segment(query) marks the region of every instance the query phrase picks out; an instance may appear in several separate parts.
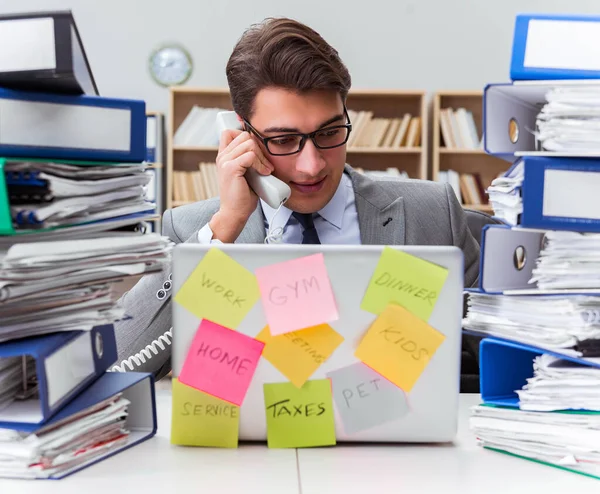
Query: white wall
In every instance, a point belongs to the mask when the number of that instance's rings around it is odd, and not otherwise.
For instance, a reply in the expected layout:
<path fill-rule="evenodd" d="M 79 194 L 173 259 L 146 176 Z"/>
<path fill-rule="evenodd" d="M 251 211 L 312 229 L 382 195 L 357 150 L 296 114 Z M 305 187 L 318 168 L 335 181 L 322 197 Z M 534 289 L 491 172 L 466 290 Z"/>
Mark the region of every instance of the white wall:
<path fill-rule="evenodd" d="M 166 41 L 180 41 L 191 51 L 194 61 L 194 73 L 188 84 L 192 86 L 226 86 L 224 67 L 233 45 L 247 26 L 268 16 L 284 15 L 306 22 L 318 31 L 339 50 L 353 77 L 353 86 L 357 88 L 397 88 L 434 90 L 453 89 L 480 89 L 488 82 L 500 82 L 508 79 L 514 15 L 521 12 L 599 13 L 597 0 L 263 0 L 0 0 L 0 13 L 60 9 L 73 9 L 101 94 L 106 96 L 131 97 L 145 99 L 149 110 L 168 111 L 168 91 L 152 82 L 147 69 L 147 59 L 152 49 Z"/>

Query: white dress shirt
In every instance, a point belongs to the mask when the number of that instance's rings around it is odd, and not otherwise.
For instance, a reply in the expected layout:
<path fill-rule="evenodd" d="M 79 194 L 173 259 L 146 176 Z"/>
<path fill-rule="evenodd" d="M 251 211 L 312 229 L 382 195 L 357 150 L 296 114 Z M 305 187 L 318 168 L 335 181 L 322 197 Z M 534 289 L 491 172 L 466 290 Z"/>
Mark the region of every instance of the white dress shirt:
<path fill-rule="evenodd" d="M 351 179 L 348 175 L 343 173 L 340 183 L 333 197 L 318 213 L 314 220 L 314 224 L 322 244 L 361 244 L 358 216 L 355 203 L 355 197 Z M 261 199 L 260 201 L 265 219 L 265 230 L 275 232 L 279 228 L 283 228 L 281 242 L 291 244 L 301 244 L 303 236 L 302 228 L 298 221 L 292 216 L 292 210 L 282 206 L 276 215 L 277 210 L 272 208 Z M 221 242 L 213 238 L 213 233 L 208 223 L 198 232 L 198 242 L 204 244 Z"/>

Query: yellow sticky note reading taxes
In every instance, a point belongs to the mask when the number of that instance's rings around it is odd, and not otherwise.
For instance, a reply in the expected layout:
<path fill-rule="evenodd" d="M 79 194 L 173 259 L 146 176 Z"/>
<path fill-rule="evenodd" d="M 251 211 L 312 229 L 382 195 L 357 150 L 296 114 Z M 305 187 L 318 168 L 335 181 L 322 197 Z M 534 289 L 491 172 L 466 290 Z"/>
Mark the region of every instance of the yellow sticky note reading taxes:
<path fill-rule="evenodd" d="M 445 340 L 445 336 L 401 306 L 391 304 L 387 307 L 373 323 L 361 341 L 355 352 L 357 358 L 395 384 L 406 392 L 411 390 L 441 344 Z"/>
<path fill-rule="evenodd" d="M 448 275 L 447 269 L 407 253 L 385 246 L 361 304 L 361 309 L 379 315 L 389 303 L 395 303 L 403 306 L 426 322 L 429 318 Z"/>
<path fill-rule="evenodd" d="M 301 387 L 322 363 L 324 363 L 335 350 L 343 341 L 343 337 L 327 324 L 323 324 L 296 331 L 273 336 L 268 325 L 254 338 L 265 343 L 262 355 L 297 387 Z"/>
<path fill-rule="evenodd" d="M 209 250 L 202 260 L 196 267 L 175 296 L 174 300 L 199 318 L 206 319 L 231 329 L 236 329 L 246 315 L 259 299 L 260 294 L 255 275 L 219 249 L 214 248 Z"/>
<path fill-rule="evenodd" d="M 211 396 L 179 382 L 175 377 L 172 382 L 172 410 L 171 443 L 179 445 L 230 448 L 238 447 L 239 425 L 239 407 Z"/>

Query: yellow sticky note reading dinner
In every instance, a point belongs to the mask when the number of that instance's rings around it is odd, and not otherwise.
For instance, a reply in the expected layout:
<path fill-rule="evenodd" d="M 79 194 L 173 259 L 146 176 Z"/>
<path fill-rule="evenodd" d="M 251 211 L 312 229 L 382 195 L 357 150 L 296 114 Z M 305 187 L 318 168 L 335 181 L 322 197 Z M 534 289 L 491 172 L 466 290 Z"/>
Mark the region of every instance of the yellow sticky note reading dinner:
<path fill-rule="evenodd" d="M 179 445 L 230 448 L 238 447 L 239 425 L 239 407 L 204 393 L 182 383 L 175 377 L 172 382 L 172 410 L 171 443 Z"/>
<path fill-rule="evenodd" d="M 321 364 L 325 362 L 334 351 L 343 341 L 343 337 L 327 324 L 323 324 L 296 331 L 273 336 L 268 325 L 257 335 L 256 339 L 265 343 L 262 355 L 297 387 L 301 387 L 318 368 Z"/>
<path fill-rule="evenodd" d="M 396 250 L 389 247 L 385 247 L 362 301 L 361 309 L 379 315 L 389 303 L 395 303 L 403 306 L 426 322 L 429 318 L 448 275 L 447 269 L 402 251 Z"/>
<path fill-rule="evenodd" d="M 407 392 L 411 390 L 435 353 L 446 337 L 400 305 L 389 305 L 373 323 L 361 341 L 354 355 L 377 372 Z"/>
<path fill-rule="evenodd" d="M 231 329 L 236 329 L 246 315 L 259 299 L 260 294 L 255 275 L 219 249 L 214 248 L 209 250 L 202 260 L 196 267 L 175 296 L 174 300 L 199 318 L 206 319 Z"/>

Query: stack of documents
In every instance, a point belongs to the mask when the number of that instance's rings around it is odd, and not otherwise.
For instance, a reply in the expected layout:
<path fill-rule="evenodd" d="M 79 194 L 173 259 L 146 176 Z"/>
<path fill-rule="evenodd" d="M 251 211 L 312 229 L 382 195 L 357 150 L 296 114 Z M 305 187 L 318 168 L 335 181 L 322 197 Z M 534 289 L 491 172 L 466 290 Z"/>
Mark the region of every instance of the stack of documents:
<path fill-rule="evenodd" d="M 73 164 L 36 161 L 5 160 L 4 169 L 13 224 L 16 230 L 34 230 L 42 228 L 62 227 L 119 217 L 137 213 L 154 211 L 154 204 L 146 201 L 144 188 L 150 180 L 150 176 L 145 173 L 146 164 L 106 165 L 89 163 Z"/>
<path fill-rule="evenodd" d="M 14 338 L 42 334 L 52 331 L 88 330 L 97 325 L 109 324 L 123 317 L 122 309 L 118 307 L 111 289 L 112 284 L 128 276 L 141 275 L 162 270 L 169 259 L 172 242 L 167 238 L 154 233 L 132 237 L 118 237 L 65 241 L 45 242 L 13 245 L 0 262 L 0 342 Z"/>
<path fill-rule="evenodd" d="M 545 295 L 516 295 L 506 296 L 474 292 L 469 294 L 467 314 L 463 321 L 463 328 L 483 335 L 494 336 L 533 345 L 545 349 L 560 350 L 564 355 L 583 356 L 593 356 L 600 355 L 600 298 L 582 295 L 551 296 Z"/>
<path fill-rule="evenodd" d="M 519 217 L 523 211 L 523 203 L 521 193 L 521 187 L 523 182 L 525 169 L 523 160 L 519 160 L 502 176 L 498 177 L 493 180 L 487 190 L 490 204 L 494 212 L 494 216 L 498 217 L 510 225 L 515 225 L 519 224 Z"/>
<path fill-rule="evenodd" d="M 79 465 L 101 455 L 105 455 L 127 443 L 130 431 L 124 426 L 130 402 L 119 393 L 110 398 L 56 423 L 52 423 L 32 433 L 8 429 L 0 429 L 0 477 L 39 478 L 46 478 Z"/>
<path fill-rule="evenodd" d="M 545 353 L 534 358 L 534 376 L 529 378 L 521 390 L 516 390 L 519 400 L 519 406 L 521 410 L 525 410 L 545 412 L 570 409 L 600 411 L 600 368 L 558 358 Z M 600 358 L 590 360 L 600 364 Z"/>
<path fill-rule="evenodd" d="M 577 472 L 594 476 L 600 476 L 600 413 L 588 412 L 532 412 L 511 408 L 498 407 L 490 405 L 478 405 L 472 409 L 472 415 L 470 419 L 470 426 L 481 446 L 525 458 L 531 459 Z"/>
<path fill-rule="evenodd" d="M 536 282 L 539 289 L 545 290 L 568 289 L 584 289 L 600 291 L 600 234 L 569 231 L 548 231 L 545 236 L 545 243 L 536 262 L 536 266 L 533 270 L 531 282 Z"/>
<path fill-rule="evenodd" d="M 542 150 L 556 152 L 578 154 L 582 153 L 597 154 L 600 150 L 600 144 L 598 137 L 600 130 L 600 85 L 588 85 L 565 87 L 558 85 L 546 93 L 546 102 L 536 119 L 536 130 L 535 135 L 540 145 Z"/>

